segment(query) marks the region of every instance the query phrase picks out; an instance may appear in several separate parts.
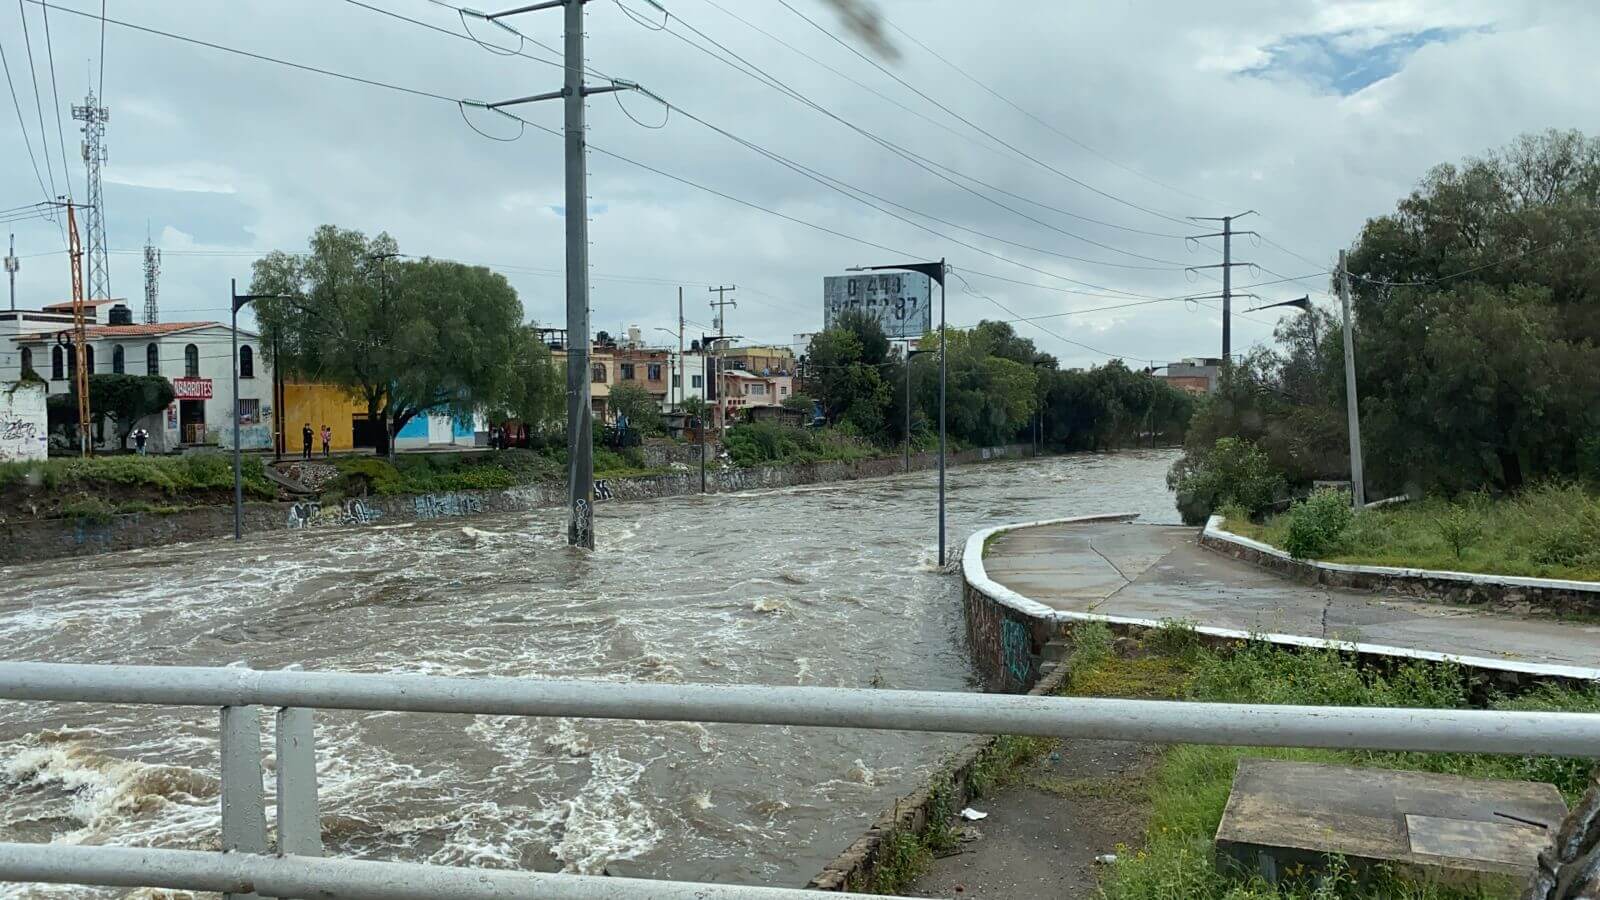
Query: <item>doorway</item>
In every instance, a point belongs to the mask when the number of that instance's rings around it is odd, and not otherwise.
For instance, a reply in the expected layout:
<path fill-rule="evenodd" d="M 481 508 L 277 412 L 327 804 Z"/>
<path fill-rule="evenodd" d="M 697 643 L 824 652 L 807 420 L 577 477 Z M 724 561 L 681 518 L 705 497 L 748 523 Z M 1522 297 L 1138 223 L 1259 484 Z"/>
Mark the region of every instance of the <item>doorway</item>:
<path fill-rule="evenodd" d="M 205 401 L 201 400 L 179 399 L 179 423 L 182 443 L 194 445 L 206 443 Z"/>

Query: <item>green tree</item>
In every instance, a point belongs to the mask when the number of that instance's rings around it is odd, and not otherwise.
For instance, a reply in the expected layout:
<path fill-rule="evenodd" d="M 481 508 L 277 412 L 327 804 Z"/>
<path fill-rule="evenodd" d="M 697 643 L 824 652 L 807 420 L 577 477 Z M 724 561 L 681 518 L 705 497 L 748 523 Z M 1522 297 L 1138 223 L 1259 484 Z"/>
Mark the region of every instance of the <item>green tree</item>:
<path fill-rule="evenodd" d="M 650 434 L 659 433 L 662 429 L 662 423 L 659 402 L 643 386 L 629 383 L 621 383 L 612 387 L 609 393 L 608 403 L 614 413 L 627 417 L 630 427 L 642 434 Z"/>
<path fill-rule="evenodd" d="M 814 336 L 807 350 L 807 384 L 821 400 L 828 423 L 848 423 L 863 436 L 880 441 L 889 440 L 892 433 L 889 414 L 894 402 L 891 376 L 897 367 L 889 360 L 889 342 L 878 322 L 861 313 L 852 311 L 840 316 L 832 327 Z"/>
<path fill-rule="evenodd" d="M 971 329 L 947 331 L 945 343 L 946 363 L 946 415 L 948 432 L 958 440 L 976 444 L 995 444 L 1009 442 L 1029 429 L 1036 409 L 1039 375 L 1032 363 L 1037 356 L 1030 342 L 1016 337 L 1009 324 L 985 321 Z M 931 353 L 913 359 L 913 382 L 922 411 L 928 421 L 937 421 L 939 410 L 939 354 Z M 922 348 L 937 349 L 938 334 L 925 335 L 921 342 Z"/>
<path fill-rule="evenodd" d="M 382 453 L 392 455 L 392 437 L 415 416 L 438 409 L 463 418 L 507 396 L 522 335 L 520 302 L 505 278 L 484 268 L 431 259 L 400 260 L 396 243 L 385 233 L 369 240 L 361 232 L 324 225 L 313 233 L 306 256 L 274 252 L 255 262 L 252 293 L 292 295 L 293 299 L 258 300 L 255 309 L 267 345 L 276 340 L 280 358 L 274 362 L 292 375 L 342 386 L 366 403 L 369 416 L 384 423 Z"/>
<path fill-rule="evenodd" d="M 89 403 L 92 418 L 102 416 L 112 420 L 120 449 L 126 450 L 128 438 L 139 419 L 161 412 L 175 400 L 174 390 L 170 381 L 160 376 L 117 374 L 90 374 L 89 379 Z M 67 393 L 50 397 L 47 403 L 52 418 L 76 427 L 78 402 L 75 383 Z"/>
<path fill-rule="evenodd" d="M 519 328 L 511 374 L 504 385 L 503 394 L 489 407 L 491 418 L 498 420 L 516 419 L 533 432 L 547 431 L 565 422 L 565 372 L 557 366 L 549 349 L 530 325 Z"/>

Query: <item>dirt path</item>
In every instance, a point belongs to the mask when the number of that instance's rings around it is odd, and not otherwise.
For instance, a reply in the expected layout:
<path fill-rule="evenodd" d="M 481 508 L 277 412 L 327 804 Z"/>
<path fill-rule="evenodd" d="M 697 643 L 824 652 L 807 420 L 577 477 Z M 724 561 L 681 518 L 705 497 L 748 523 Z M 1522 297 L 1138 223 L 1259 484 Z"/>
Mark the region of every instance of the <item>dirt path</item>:
<path fill-rule="evenodd" d="M 1026 768 L 1014 783 L 975 803 L 973 807 L 990 815 L 981 821 L 964 823 L 967 835 L 958 854 L 939 859 L 905 893 L 919 897 L 1073 900 L 1098 897 L 1096 856 L 1116 852 L 1117 845 L 1141 842 L 1146 821 L 1145 776 L 1159 757 L 1158 749 L 1134 743 L 1068 740 Z"/>

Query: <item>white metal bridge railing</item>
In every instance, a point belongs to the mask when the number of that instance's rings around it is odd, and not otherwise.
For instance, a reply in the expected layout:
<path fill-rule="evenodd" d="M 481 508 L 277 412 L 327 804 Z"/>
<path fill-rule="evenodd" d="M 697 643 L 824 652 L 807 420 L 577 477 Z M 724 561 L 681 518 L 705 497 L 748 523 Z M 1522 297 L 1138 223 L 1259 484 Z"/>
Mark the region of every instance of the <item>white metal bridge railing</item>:
<path fill-rule="evenodd" d="M 202 668 L 0 662 L 0 700 L 220 707 L 222 852 L 0 842 L 0 880 L 218 891 L 234 896 L 457 900 L 519 896 L 562 898 L 793 898 L 816 895 L 799 890 L 488 870 L 323 858 L 314 760 L 313 709 L 325 709 L 728 723 L 1039 736 L 1154 742 L 1600 757 L 1600 715 L 1578 713 L 1247 705 L 859 689 L 624 683 L 583 681 Z M 260 708 L 275 708 L 277 764 L 277 848 L 269 854 L 263 792 Z"/>

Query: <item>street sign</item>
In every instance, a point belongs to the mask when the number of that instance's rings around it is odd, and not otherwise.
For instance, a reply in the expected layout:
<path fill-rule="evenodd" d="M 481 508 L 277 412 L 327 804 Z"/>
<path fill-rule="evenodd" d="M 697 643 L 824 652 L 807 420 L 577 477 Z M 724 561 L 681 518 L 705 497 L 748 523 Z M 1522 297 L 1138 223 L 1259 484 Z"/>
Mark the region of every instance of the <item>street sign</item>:
<path fill-rule="evenodd" d="M 177 399 L 198 400 L 211 399 L 213 396 L 212 379 L 184 377 L 172 380 L 174 394 Z"/>
<path fill-rule="evenodd" d="M 855 310 L 864 313 L 881 324 L 887 336 L 893 340 L 916 339 L 931 331 L 931 281 L 927 275 L 908 272 L 883 272 L 879 273 L 824 277 L 824 327 L 833 327 L 837 318 L 846 311 Z"/>

